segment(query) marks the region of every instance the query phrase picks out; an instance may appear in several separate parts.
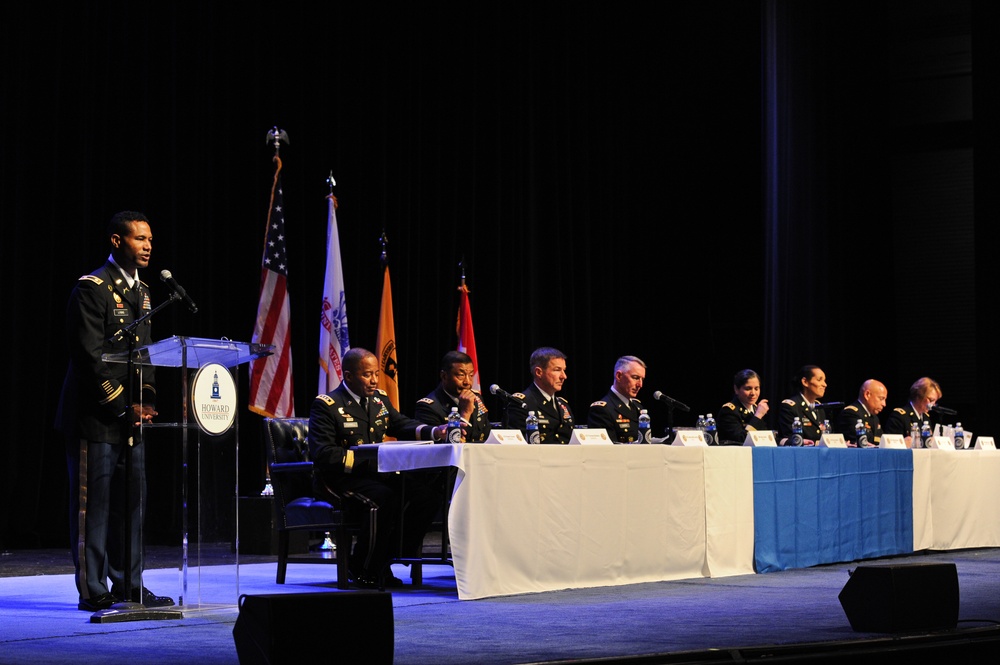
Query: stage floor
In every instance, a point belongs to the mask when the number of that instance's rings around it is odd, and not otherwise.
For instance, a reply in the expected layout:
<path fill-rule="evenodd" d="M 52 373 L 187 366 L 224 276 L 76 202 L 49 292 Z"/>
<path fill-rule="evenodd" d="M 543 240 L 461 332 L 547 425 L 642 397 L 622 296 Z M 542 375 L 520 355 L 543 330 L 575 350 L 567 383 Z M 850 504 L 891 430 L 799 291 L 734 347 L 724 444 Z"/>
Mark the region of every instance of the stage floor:
<path fill-rule="evenodd" d="M 829 658 L 850 648 L 852 662 L 863 662 L 866 652 L 883 664 L 912 648 L 965 649 L 948 656 L 950 662 L 978 662 L 979 652 L 998 653 L 1000 614 L 1000 549 L 978 549 L 836 564 L 773 573 L 548 592 L 469 601 L 458 600 L 452 568 L 442 565 L 424 566 L 424 586 L 412 587 L 405 567 L 394 565 L 394 573 L 408 584 L 392 592 L 394 663 L 419 665 L 583 662 L 620 663 L 737 662 L 768 657 L 771 661 Z M 189 571 L 191 587 L 213 602 L 190 605 L 181 619 L 93 623 L 90 614 L 78 610 L 68 551 L 24 550 L 0 556 L 0 663 L 105 663 L 110 659 L 126 659 L 131 663 L 239 663 L 232 633 L 238 615 L 238 595 L 337 592 L 335 565 L 290 565 L 285 585 L 276 585 L 274 557 L 242 557 L 238 572 L 232 564 L 207 565 Z M 860 633 L 853 630 L 837 596 L 857 566 L 954 563 L 959 575 L 960 604 L 957 628 L 930 632 Z M 158 559 L 173 560 L 174 552 L 152 549 L 144 584 L 160 595 L 178 587 L 178 569 L 154 567 Z M 330 617 L 330 636 L 302 635 L 303 640 L 347 638 L 336 634 L 336 618 Z M 972 660 L 961 656 L 971 648 L 977 649 Z"/>

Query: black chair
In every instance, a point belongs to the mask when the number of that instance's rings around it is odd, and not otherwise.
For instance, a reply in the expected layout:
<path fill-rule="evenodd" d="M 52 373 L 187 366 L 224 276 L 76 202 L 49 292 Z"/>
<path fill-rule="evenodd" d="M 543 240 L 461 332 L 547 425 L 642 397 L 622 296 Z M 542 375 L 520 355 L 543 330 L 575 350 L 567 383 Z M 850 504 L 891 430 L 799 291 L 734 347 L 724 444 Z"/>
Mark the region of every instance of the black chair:
<path fill-rule="evenodd" d="M 265 418 L 263 422 L 268 466 L 274 494 L 275 522 L 278 538 L 278 559 L 276 584 L 285 584 L 287 563 L 337 563 L 337 585 L 339 589 L 349 589 L 349 558 L 354 530 L 346 520 L 340 507 L 327 501 L 315 498 L 313 487 L 313 466 L 308 453 L 308 418 Z M 336 546 L 336 558 L 328 558 L 315 555 L 289 557 L 290 535 L 291 531 L 305 531 L 330 534 Z"/>

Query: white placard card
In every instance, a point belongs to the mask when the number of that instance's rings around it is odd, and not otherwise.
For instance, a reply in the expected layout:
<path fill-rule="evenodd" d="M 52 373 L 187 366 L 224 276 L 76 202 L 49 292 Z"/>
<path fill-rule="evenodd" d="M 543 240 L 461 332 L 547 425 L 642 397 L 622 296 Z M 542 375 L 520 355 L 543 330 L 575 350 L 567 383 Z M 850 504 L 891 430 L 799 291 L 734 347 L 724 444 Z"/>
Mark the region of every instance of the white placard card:
<path fill-rule="evenodd" d="M 610 445 L 614 443 L 610 438 L 606 430 L 602 428 L 577 428 L 573 430 L 569 443 L 571 445 Z"/>
<path fill-rule="evenodd" d="M 888 434 L 882 433 L 878 448 L 906 449 L 905 438 L 900 434 Z"/>
<path fill-rule="evenodd" d="M 929 439 L 927 447 L 932 449 L 949 450 L 955 450 L 953 440 L 947 436 L 934 436 Z"/>
<path fill-rule="evenodd" d="M 976 441 L 975 448 L 977 450 L 996 450 L 994 439 L 992 436 L 979 436 Z"/>
<path fill-rule="evenodd" d="M 706 446 L 708 445 L 705 439 L 704 432 L 699 429 L 691 429 L 677 428 L 675 432 L 675 438 L 671 445 L 678 446 Z"/>
<path fill-rule="evenodd" d="M 847 446 L 846 442 L 842 433 L 823 433 L 818 444 L 819 447 L 838 448 L 846 448 Z"/>
<path fill-rule="evenodd" d="M 484 443 L 491 444 L 528 444 L 521 431 L 516 429 L 492 429 L 489 436 Z"/>
<path fill-rule="evenodd" d="M 760 447 L 764 446 L 775 447 L 777 446 L 773 431 L 769 430 L 763 430 L 759 431 L 749 431 L 743 445 L 746 446 Z"/>

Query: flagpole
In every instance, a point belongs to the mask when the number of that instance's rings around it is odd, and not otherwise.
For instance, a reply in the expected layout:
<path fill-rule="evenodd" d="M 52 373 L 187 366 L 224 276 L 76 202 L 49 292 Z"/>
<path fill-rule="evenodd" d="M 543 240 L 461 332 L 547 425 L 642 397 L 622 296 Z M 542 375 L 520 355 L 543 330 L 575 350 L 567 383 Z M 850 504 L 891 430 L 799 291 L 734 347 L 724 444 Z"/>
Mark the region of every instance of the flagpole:
<path fill-rule="evenodd" d="M 328 198 L 330 202 L 329 205 L 332 210 L 336 210 L 337 202 L 333 190 L 336 185 L 332 170 L 331 170 L 326 180 L 329 187 L 329 193 Z M 324 539 L 318 550 L 332 553 L 336 551 L 336 545 L 330 532 L 326 531 L 324 534 Z M 338 372 L 335 368 L 327 366 L 325 368 L 321 366 L 320 370 L 322 381 L 321 392 L 327 392 L 329 384 L 329 371 Z M 337 232 L 336 227 L 328 229 L 328 235 Z M 339 240 L 338 243 L 338 255 L 335 260 L 339 261 Z M 328 244 L 333 242 L 334 238 L 328 238 Z M 328 247 L 328 253 L 327 262 L 331 260 Z M 325 372 L 327 377 L 322 377 Z M 327 343 L 333 343 L 332 339 Z M 324 289 L 327 287 L 325 283 Z M 324 308 L 326 304 L 324 301 Z"/>

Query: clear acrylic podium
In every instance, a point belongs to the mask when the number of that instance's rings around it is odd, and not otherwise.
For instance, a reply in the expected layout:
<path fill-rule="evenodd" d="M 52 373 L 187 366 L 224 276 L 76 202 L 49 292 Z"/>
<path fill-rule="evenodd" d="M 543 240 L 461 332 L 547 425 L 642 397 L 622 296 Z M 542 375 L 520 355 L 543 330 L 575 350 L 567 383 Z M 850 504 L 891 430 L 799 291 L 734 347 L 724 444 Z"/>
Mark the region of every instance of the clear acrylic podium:
<path fill-rule="evenodd" d="M 237 367 L 258 358 L 271 354 L 273 346 L 218 339 L 175 336 L 134 350 L 131 361 L 139 369 L 140 384 L 144 367 L 177 368 L 180 387 L 179 416 L 176 422 L 142 424 L 138 434 L 144 446 L 156 436 L 152 430 L 167 430 L 167 439 L 176 439 L 169 431 L 179 432 L 180 444 L 179 494 L 180 548 L 177 563 L 180 579 L 173 595 L 180 611 L 213 609 L 222 606 L 236 606 L 239 597 L 238 506 L 239 487 L 238 394 Z M 215 398 L 225 398 L 225 406 L 215 408 L 210 421 L 201 412 L 213 410 L 198 402 L 199 383 L 208 385 Z M 233 469 L 231 495 L 225 487 L 218 487 L 215 473 L 202 473 L 207 468 L 214 470 L 216 463 Z M 128 353 L 105 354 L 106 362 L 128 362 Z M 215 443 L 229 436 L 233 442 L 222 453 L 217 453 Z M 196 511 L 195 533 L 191 533 L 191 508 Z M 164 571 L 143 571 L 144 580 Z M 157 383 L 163 385 L 163 370 L 158 368 Z M 211 565 L 203 564 L 203 547 L 213 551 L 204 555 Z M 218 529 L 233 528 L 232 534 L 220 535 Z M 231 508 L 234 522 L 227 522 L 225 516 Z M 189 573 L 193 573 L 194 588 L 189 590 Z M 195 463 L 193 489 L 190 464 Z M 192 402 L 203 408 L 192 413 Z M 223 486 L 231 479 L 223 473 Z M 232 467 L 225 459 L 230 453 Z M 150 472 L 147 453 L 147 477 Z M 155 515 L 146 515 L 144 523 Z M 225 521 L 225 527 L 213 525 Z M 162 393 L 158 403 L 165 403 Z"/>

